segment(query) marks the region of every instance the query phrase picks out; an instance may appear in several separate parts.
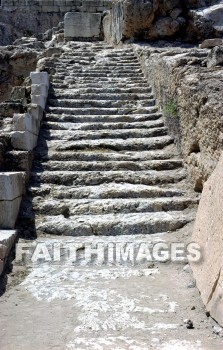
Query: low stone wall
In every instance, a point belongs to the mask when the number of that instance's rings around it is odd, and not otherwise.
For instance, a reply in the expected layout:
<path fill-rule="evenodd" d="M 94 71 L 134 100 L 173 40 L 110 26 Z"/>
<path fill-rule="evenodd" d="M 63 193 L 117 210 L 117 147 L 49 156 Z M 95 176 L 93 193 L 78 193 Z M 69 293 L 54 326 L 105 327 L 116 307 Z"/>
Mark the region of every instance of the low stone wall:
<path fill-rule="evenodd" d="M 0 175 L 0 275 L 2 272 L 9 252 L 16 238 L 17 233 L 14 229 L 16 220 L 19 212 L 22 197 L 25 193 L 25 185 L 28 180 L 31 163 L 30 160 L 31 151 L 36 147 L 40 126 L 47 100 L 49 85 L 49 77 L 47 72 L 33 72 L 30 74 L 31 82 L 31 103 L 27 109 L 27 113 L 19 114 L 17 113 L 13 115 L 12 124 L 13 122 L 13 131 L 9 133 L 10 137 L 10 142 L 14 151 L 15 152 L 20 152 L 17 154 L 12 151 L 14 158 L 17 157 L 18 161 L 22 163 L 22 167 L 24 167 L 24 171 L 18 172 L 1 172 Z M 15 161 L 11 164 L 15 165 Z"/>
<path fill-rule="evenodd" d="M 38 35 L 58 25 L 59 22 L 63 21 L 64 15 L 68 12 L 101 13 L 100 14 L 111 9 L 111 0 L 2 0 L 2 5 L 0 8 L 0 45 L 6 45 L 10 44 L 15 40 L 23 36 L 27 36 Z"/>
<path fill-rule="evenodd" d="M 213 61 L 212 55 L 216 50 L 216 48 L 211 51 L 194 48 L 170 48 L 169 43 L 166 48 L 159 48 L 143 45 L 133 45 L 135 51 L 142 65 L 143 70 L 153 88 L 158 102 L 164 113 L 166 124 L 170 133 L 173 137 L 188 169 L 196 191 L 202 191 L 203 185 L 211 174 L 216 165 L 223 148 L 222 125 L 223 106 L 222 102 L 223 96 L 223 83 L 222 66 L 215 66 L 207 67 L 208 63 Z"/>

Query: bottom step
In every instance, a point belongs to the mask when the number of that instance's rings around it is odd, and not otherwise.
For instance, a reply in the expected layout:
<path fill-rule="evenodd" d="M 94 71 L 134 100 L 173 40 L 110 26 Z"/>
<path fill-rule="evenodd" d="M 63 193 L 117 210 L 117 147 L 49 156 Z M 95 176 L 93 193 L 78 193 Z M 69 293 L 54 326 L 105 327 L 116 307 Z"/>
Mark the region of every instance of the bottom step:
<path fill-rule="evenodd" d="M 92 215 L 88 215 L 72 216 L 66 219 L 63 215 L 55 216 L 47 216 L 36 218 L 36 226 L 37 234 L 46 234 L 61 235 L 78 236 L 101 235 L 105 236 L 110 235 L 117 236 L 115 235 L 150 234 L 159 233 L 169 231 L 174 231 L 181 228 L 194 219 L 193 211 L 188 214 L 184 214 L 177 212 L 165 213 L 167 212 L 158 212 L 156 213 L 140 213 L 118 214 Z"/>

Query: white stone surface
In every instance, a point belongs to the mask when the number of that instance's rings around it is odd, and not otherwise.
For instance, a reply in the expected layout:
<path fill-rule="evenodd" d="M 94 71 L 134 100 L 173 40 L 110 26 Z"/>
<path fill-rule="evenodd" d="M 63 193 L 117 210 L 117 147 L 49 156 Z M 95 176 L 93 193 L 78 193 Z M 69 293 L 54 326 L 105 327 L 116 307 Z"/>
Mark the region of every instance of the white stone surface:
<path fill-rule="evenodd" d="M 43 108 L 36 104 L 30 104 L 28 108 L 28 110 L 29 114 L 30 114 L 36 119 L 40 121 L 42 120 L 43 116 Z"/>
<path fill-rule="evenodd" d="M 49 76 L 47 72 L 31 72 L 30 75 L 30 79 L 31 77 L 32 84 L 38 84 L 36 85 L 42 84 L 46 85 L 49 89 Z"/>
<path fill-rule="evenodd" d="M 70 12 L 65 15 L 64 22 L 65 38 L 86 38 L 99 37 L 100 33 L 101 22 L 102 18 L 101 14 L 96 13 L 80 12 L 72 13 L 74 12 Z"/>
<path fill-rule="evenodd" d="M 40 126 L 40 121 L 30 114 L 28 113 L 24 113 L 26 114 L 14 114 L 13 119 L 13 127 L 14 131 L 28 131 L 36 135 L 38 135 Z"/>
<path fill-rule="evenodd" d="M 34 149 L 35 148 L 37 144 L 38 136 L 28 131 L 18 131 L 12 133 L 11 138 L 12 146 L 16 149 L 29 151 Z"/>
<path fill-rule="evenodd" d="M 24 173 L 20 172 L 8 173 L 10 172 L 4 172 L 0 173 L 0 201 L 5 201 L 3 200 L 9 201 L 13 200 L 18 197 L 22 196 L 24 193 L 25 184 L 25 180 Z"/>
<path fill-rule="evenodd" d="M 41 95 L 47 97 L 48 95 L 48 85 L 44 84 L 32 84 L 31 87 L 31 94 L 34 95 Z"/>
<path fill-rule="evenodd" d="M 36 104 L 38 105 L 44 110 L 46 105 L 47 97 L 46 97 L 42 95 L 31 95 L 31 102 L 32 104 Z"/>

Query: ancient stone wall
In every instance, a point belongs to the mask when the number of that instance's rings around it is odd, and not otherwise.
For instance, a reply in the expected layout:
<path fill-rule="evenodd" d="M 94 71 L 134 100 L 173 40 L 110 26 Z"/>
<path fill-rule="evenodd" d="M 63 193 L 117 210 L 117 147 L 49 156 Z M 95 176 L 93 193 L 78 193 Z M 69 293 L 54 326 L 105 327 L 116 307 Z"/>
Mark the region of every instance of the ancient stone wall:
<path fill-rule="evenodd" d="M 23 36 L 27 36 L 38 35 L 58 25 L 59 21 L 63 21 L 64 15 L 68 12 L 75 12 L 102 13 L 110 9 L 111 5 L 111 0 L 35 0 L 3 0 L 0 9 L 0 45 L 6 45 L 11 44 L 14 40 Z"/>
<path fill-rule="evenodd" d="M 183 156 L 185 163 L 189 170 L 196 191 L 201 191 L 204 183 L 211 174 L 216 165 L 223 147 L 223 134 L 222 123 L 223 107 L 222 103 L 223 95 L 223 87 L 222 66 L 214 66 L 207 68 L 208 62 L 212 60 L 213 53 L 208 50 L 184 48 L 170 48 L 168 43 L 166 48 L 154 48 L 142 45 L 134 45 L 137 54 L 142 64 L 144 72 L 148 78 L 148 82 L 153 86 L 158 102 L 164 113 L 169 132 L 173 136 L 178 147 Z"/>

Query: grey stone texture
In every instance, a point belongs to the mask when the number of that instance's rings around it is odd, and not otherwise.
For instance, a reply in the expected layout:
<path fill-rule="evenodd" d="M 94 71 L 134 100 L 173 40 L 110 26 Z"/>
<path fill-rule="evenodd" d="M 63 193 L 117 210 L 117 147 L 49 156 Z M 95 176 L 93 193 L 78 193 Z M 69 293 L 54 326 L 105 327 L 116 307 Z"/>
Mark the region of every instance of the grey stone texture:
<path fill-rule="evenodd" d="M 84 12 L 80 12 L 72 13 L 74 12 L 70 12 L 65 15 L 64 22 L 64 32 L 65 38 L 99 38 L 100 36 L 101 28 L 101 24 L 102 18 L 101 14 Z"/>

